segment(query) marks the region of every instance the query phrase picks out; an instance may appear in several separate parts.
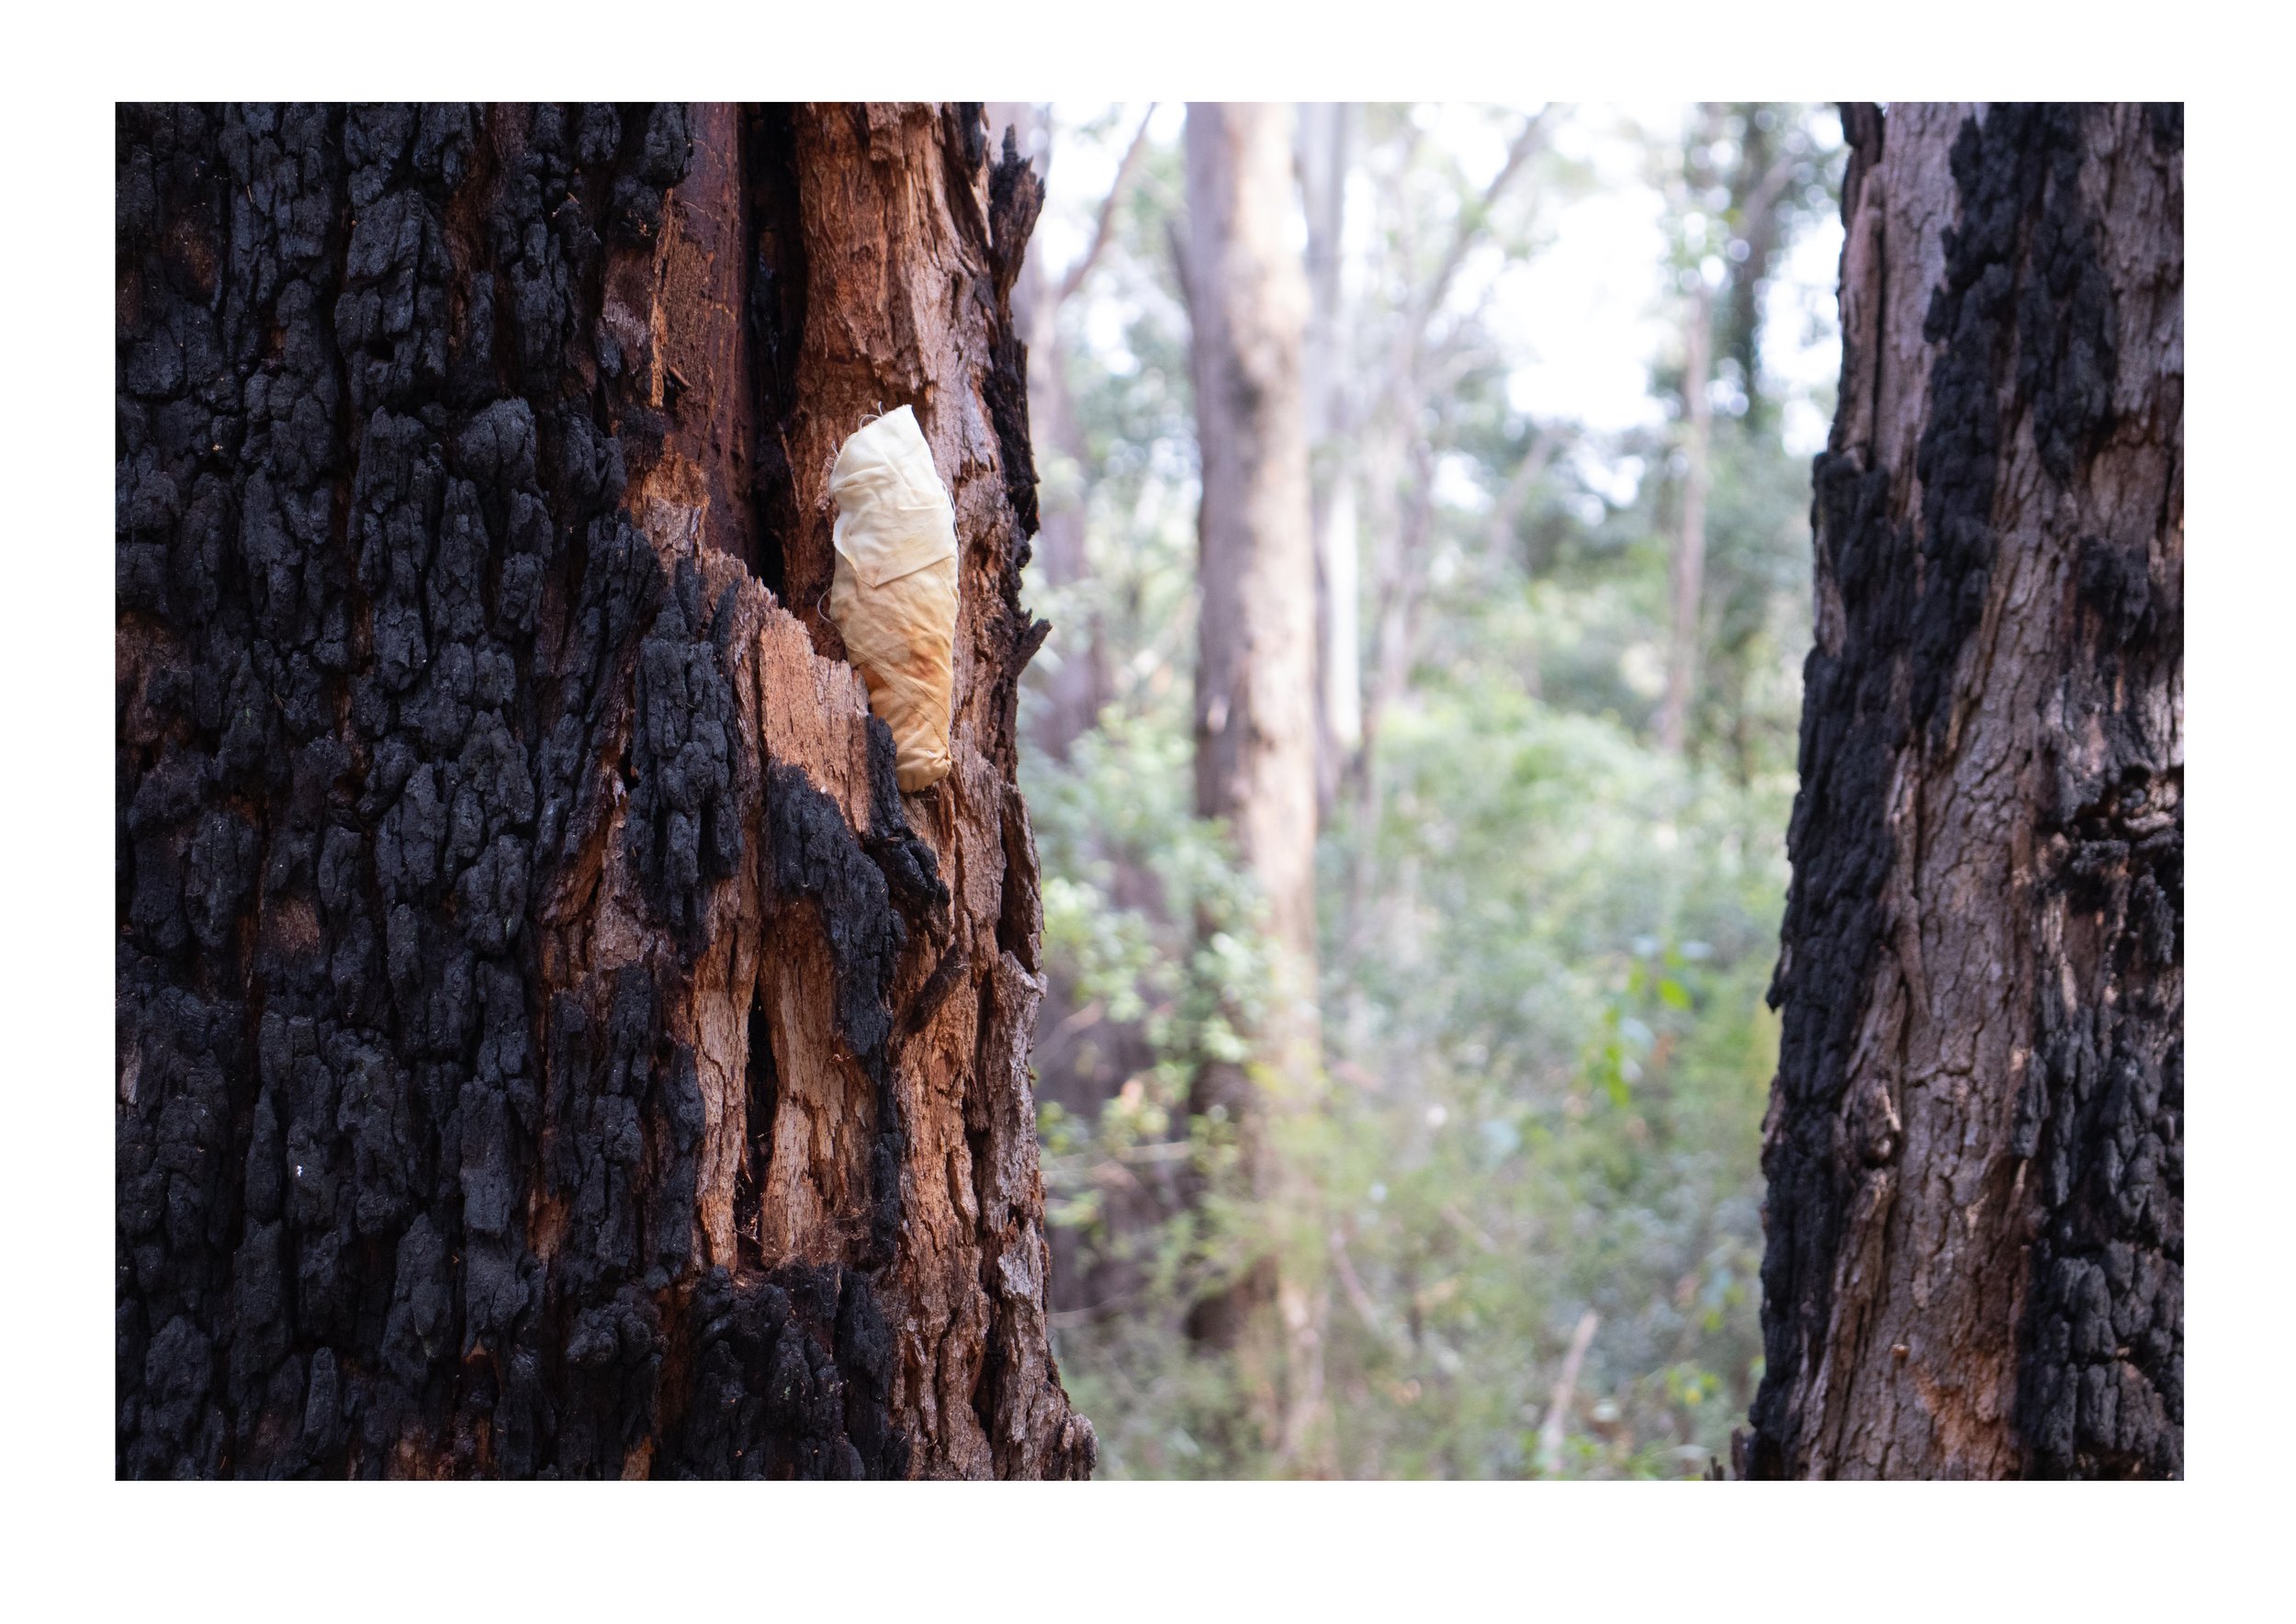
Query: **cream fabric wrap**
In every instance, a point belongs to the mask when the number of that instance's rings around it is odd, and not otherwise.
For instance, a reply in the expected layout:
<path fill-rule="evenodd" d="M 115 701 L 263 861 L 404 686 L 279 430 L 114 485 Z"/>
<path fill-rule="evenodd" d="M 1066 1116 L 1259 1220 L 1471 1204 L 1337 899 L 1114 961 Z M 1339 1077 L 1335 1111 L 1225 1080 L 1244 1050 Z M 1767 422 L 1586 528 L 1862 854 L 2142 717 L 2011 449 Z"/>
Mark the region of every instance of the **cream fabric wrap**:
<path fill-rule="evenodd" d="M 828 485 L 838 510 L 832 535 L 837 558 L 827 608 L 868 687 L 872 710 L 887 723 L 896 746 L 896 778 L 903 792 L 921 791 L 949 773 L 952 644 L 958 608 L 958 563 L 952 506 L 910 407 L 905 405 L 858 430 L 842 445 Z"/>

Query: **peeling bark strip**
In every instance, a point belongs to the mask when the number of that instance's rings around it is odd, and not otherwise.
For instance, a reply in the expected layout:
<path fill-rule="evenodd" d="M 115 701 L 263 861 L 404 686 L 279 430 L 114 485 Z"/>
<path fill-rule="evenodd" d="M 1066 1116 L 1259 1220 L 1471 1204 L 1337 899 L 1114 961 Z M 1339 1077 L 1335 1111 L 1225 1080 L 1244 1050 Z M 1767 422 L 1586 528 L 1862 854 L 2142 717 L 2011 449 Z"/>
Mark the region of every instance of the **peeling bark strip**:
<path fill-rule="evenodd" d="M 1848 107 L 1841 399 L 1829 449 L 1815 463 L 1817 643 L 1806 662 L 1800 787 L 1788 840 L 1795 870 L 1772 1001 L 1783 1010 L 1782 1053 L 1766 1132 L 1765 1373 L 1739 1469 L 1757 1476 L 2174 1476 L 2181 1474 L 2182 554 L 2181 110 L 2133 107 Z"/>
<path fill-rule="evenodd" d="M 122 107 L 118 119 L 118 1471 L 124 1476 L 1081 1476 L 1096 1446 L 1059 1386 L 1043 1319 L 1045 1248 L 1026 1054 L 1040 987 L 1034 847 L 1015 784 L 1014 683 L 1039 633 L 1018 605 L 1030 455 L 1007 293 L 1035 210 L 1007 166 L 991 171 L 976 107 Z M 888 738 L 807 591 L 828 579 L 827 456 L 867 410 L 912 403 L 955 491 L 963 572 L 952 775 L 925 795 L 898 795 Z"/>

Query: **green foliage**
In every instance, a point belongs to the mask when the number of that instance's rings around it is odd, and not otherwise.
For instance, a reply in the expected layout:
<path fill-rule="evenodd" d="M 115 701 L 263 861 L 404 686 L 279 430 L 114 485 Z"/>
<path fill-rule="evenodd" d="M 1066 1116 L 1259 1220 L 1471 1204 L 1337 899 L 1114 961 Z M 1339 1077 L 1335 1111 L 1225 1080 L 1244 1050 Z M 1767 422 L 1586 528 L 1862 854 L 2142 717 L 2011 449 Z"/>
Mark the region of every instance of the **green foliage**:
<path fill-rule="evenodd" d="M 1534 1434 L 1574 1321 L 1588 1307 L 1603 1316 L 1580 1386 L 1595 1400 L 1599 1450 L 1565 1459 L 1590 1472 L 1681 1472 L 1691 1449 L 1725 1453 L 1730 1419 L 1741 1414 L 1758 1347 L 1752 1286 L 1759 1256 L 1758 1130 L 1776 1035 L 1762 1004 L 1783 874 L 1768 830 L 1782 828 L 1786 803 L 1660 759 L 1615 721 L 1573 716 L 1521 694 L 1433 700 L 1393 729 L 1390 791 L 1378 831 L 1342 828 L 1334 843 L 1371 840 L 1379 874 L 1360 942 L 1333 953 L 1327 994 L 1349 1011 L 1333 1043 L 1356 1088 L 1334 1089 L 1335 1188 L 1356 1191 L 1348 1246 L 1368 1298 L 1404 1306 L 1401 1327 L 1372 1335 L 1365 1314 L 1337 1316 L 1334 1359 L 1362 1370 L 1339 1414 L 1363 1452 L 1341 1451 L 1349 1471 L 1379 1474 L 1516 1475 L 1535 1460 Z"/>
<path fill-rule="evenodd" d="M 1188 1114 L 1189 1085 L 1209 1061 L 1245 1062 L 1268 978 L 1257 903 L 1216 828 L 1192 817 L 1189 710 L 1195 489 L 1183 311 L 1167 246 L 1180 210 L 1176 142 L 1154 144 L 1106 261 L 1061 320 L 1092 466 L 1059 473 L 1084 481 L 1091 572 L 1047 613 L 1100 628 L 1114 702 L 1063 762 L 1025 755 L 1022 774 L 1040 842 L 1050 993 L 1040 1024 L 1041 1112 L 1063 1379 L 1102 1438 L 1104 1476 L 1696 1476 L 1727 1445 L 1759 1379 L 1760 1129 L 1778 1034 L 1763 998 L 1776 950 L 1807 603 L 1806 463 L 1782 445 L 1775 414 L 1716 407 L 1699 695 L 1684 754 L 1660 750 L 1650 732 L 1669 626 L 1667 568 L 1680 487 L 1671 423 L 1600 436 L 1569 423 L 1532 424 L 1508 403 L 1506 355 L 1467 292 L 1436 321 L 1457 362 L 1420 417 L 1421 453 L 1365 498 L 1369 533 L 1423 500 L 1426 516 L 1407 678 L 1328 818 L 1319 851 L 1324 1086 L 1270 1119 L 1281 1196 L 1246 1199 L 1232 1123 Z M 1386 191 L 1367 242 L 1357 353 L 1380 355 L 1430 265 L 1488 178 L 1446 142 L 1510 139 L 1522 116 L 1367 107 L 1360 163 Z M 1189 1303 L 1263 1252 L 1300 1288 L 1322 1353 L 1322 1404 L 1301 1447 L 1288 1453 L 1249 1422 L 1264 1377 L 1196 1349 L 1184 1331 Z M 1525 204 L 1490 211 L 1483 282 L 1554 240 L 1547 206 L 1605 185 L 1583 158 L 1553 152 L 1536 165 Z M 1576 1325 L 1598 1315 L 1549 1456 L 1540 1440 Z M 1541 437 L 1553 457 L 1504 524 L 1493 505 Z M 1126 140 L 1131 115 L 1066 129 L 1076 140 Z M 1652 267 L 1653 296 L 1674 320 L 1672 258 Z M 1770 136 L 1810 127 L 1804 110 L 1770 108 Z M 1782 226 L 1787 239 L 1816 217 L 1803 190 Z M 1811 137 L 1809 185 L 1822 187 L 1829 156 Z M 1366 637 L 1383 604 L 1367 567 Z"/>

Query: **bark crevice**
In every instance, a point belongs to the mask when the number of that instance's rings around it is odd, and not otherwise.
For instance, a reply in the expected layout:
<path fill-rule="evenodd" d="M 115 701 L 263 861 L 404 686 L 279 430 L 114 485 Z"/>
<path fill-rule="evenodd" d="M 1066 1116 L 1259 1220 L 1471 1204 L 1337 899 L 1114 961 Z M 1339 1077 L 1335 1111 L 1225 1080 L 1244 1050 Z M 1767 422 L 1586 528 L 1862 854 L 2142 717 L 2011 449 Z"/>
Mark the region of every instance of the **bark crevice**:
<path fill-rule="evenodd" d="M 868 159 L 823 140 L 836 109 L 592 105 L 119 109 L 119 1469 L 124 1475 L 868 1475 L 1089 1470 L 1090 1430 L 1068 1415 L 1037 1316 L 1032 1426 L 994 1450 L 933 1396 L 973 1377 L 1002 1296 L 1043 1286 L 981 1273 L 967 1255 L 1014 1243 L 940 1199 L 941 1142 L 964 1131 L 946 1082 L 976 1065 L 946 991 L 997 957 L 1009 841 L 1010 710 L 985 703 L 1018 641 L 1014 520 L 982 395 L 1005 308 L 945 297 L 963 241 L 892 207 L 911 169 L 940 192 L 986 195 L 987 176 L 909 137 L 962 113 L 871 107 Z M 959 684 L 965 782 L 904 803 L 859 679 L 777 594 L 827 544 L 819 451 L 859 421 L 822 339 L 869 325 L 847 268 L 872 231 L 916 296 L 905 328 L 966 525 L 974 645 Z M 1026 1066 L 996 1079 L 1027 1118 Z M 1041 1194 L 1011 1220 L 1041 1246 Z"/>
<path fill-rule="evenodd" d="M 1765 1371 L 1741 1468 L 1756 1475 L 2156 1475 L 2181 1473 L 2181 159 L 2158 114 L 2133 106 L 1896 107 L 1845 115 L 1852 147 L 1844 206 L 1842 412 L 1814 470 L 1818 637 L 1806 665 L 1800 785 L 1788 838 L 1794 872 L 1772 1000 L 1783 1012 L 1780 1065 L 1766 1129 Z"/>

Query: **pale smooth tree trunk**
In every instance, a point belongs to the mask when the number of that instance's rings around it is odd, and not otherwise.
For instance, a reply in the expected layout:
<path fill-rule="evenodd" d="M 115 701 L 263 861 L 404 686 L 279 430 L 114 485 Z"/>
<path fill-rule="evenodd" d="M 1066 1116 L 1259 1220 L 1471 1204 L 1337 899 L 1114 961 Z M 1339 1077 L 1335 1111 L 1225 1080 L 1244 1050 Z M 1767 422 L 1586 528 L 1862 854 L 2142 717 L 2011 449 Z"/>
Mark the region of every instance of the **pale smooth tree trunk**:
<path fill-rule="evenodd" d="M 1714 314 L 1712 291 L 1701 277 L 1692 293 L 1684 324 L 1684 468 L 1677 531 L 1670 566 L 1671 630 L 1665 689 L 1657 725 L 1660 748 L 1678 755 L 1684 748 L 1697 677 L 1707 504 L 1711 478 L 1712 406 L 1710 393 Z"/>
<path fill-rule="evenodd" d="M 1016 784 L 1015 683 L 1039 636 L 1017 600 L 1034 510 L 1022 355 L 1007 301 L 1040 196 L 1025 172 L 991 164 L 978 105 L 123 106 L 118 130 L 118 1471 L 131 1476 L 1048 1476 L 1087 1472 L 1095 1445 L 1052 1369 L 1028 1043 L 1041 987 L 1035 851 Z M 913 404 L 954 497 L 962 570 L 951 776 L 917 795 L 895 787 L 890 739 L 819 605 L 831 574 L 830 460 L 865 416 Z"/>
<path fill-rule="evenodd" d="M 1311 305 L 1302 354 L 1303 396 L 1311 466 L 1311 524 L 1317 570 L 1317 779 L 1319 815 L 1327 817 L 1336 798 L 1346 764 L 1362 741 L 1357 502 L 1350 449 L 1354 439 L 1343 260 L 1345 194 L 1357 108 L 1352 103 L 1301 103 L 1298 109 L 1297 162 L 1308 232 L 1306 266 Z"/>
<path fill-rule="evenodd" d="M 1292 180 L 1288 108 L 1277 105 L 1190 104 L 1185 130 L 1188 225 L 1186 263 L 1202 491 L 1199 528 L 1200 615 L 1195 705 L 1196 809 L 1200 816 L 1225 820 L 1238 855 L 1265 896 L 1275 953 L 1269 1011 L 1255 1037 L 1255 1066 L 1282 1098 L 1311 1088 L 1319 1065 L 1316 991 L 1315 571 L 1300 365 L 1308 294 L 1298 254 L 1283 240 Z M 1248 1179 L 1257 1194 L 1274 1192 L 1261 1127 L 1267 1092 L 1246 1067 L 1214 1063 L 1199 1074 L 1191 1106 L 1201 1114 L 1219 1107 L 1240 1132 Z M 1272 1260 L 1262 1258 L 1236 1284 L 1200 1303 L 1190 1323 L 1202 1340 L 1250 1353 L 1279 1285 Z M 1316 1385 L 1311 1302 L 1286 1302 L 1289 1380 L 1284 1429 L 1291 1442 Z"/>
<path fill-rule="evenodd" d="M 1794 872 L 1773 999 L 1783 1010 L 1782 1053 L 1766 1129 L 1765 1374 L 1738 1463 L 1760 1477 L 2173 1477 L 2182 1474 L 2182 108 L 2175 106 L 1849 106 L 1840 393 L 1831 443 L 1816 465 L 1816 645 L 1806 663 L 1800 785 L 1789 838 Z"/>

